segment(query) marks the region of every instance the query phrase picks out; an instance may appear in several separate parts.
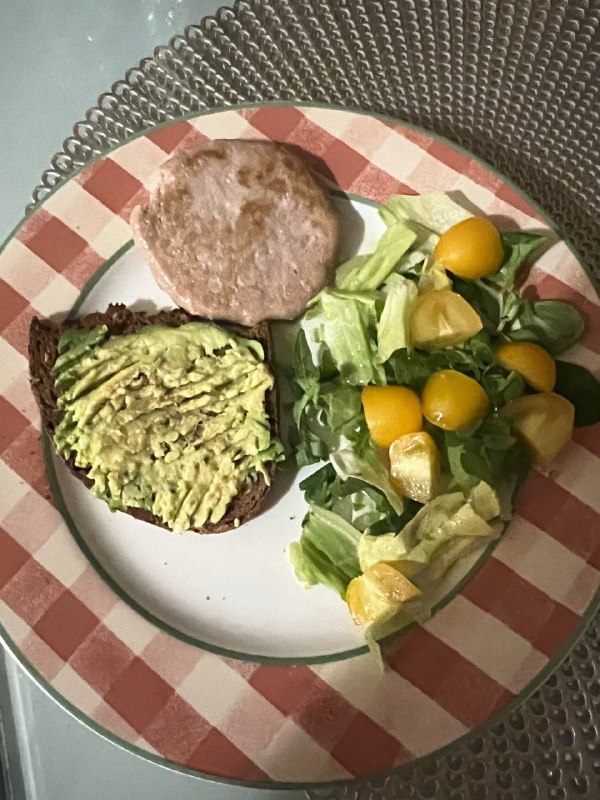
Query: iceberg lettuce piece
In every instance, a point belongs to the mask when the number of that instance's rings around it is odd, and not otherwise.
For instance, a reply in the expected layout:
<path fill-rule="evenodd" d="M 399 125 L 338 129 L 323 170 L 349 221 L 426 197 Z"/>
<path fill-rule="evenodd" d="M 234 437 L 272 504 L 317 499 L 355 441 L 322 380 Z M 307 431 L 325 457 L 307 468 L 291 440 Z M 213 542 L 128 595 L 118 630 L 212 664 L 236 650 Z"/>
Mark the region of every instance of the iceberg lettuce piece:
<path fill-rule="evenodd" d="M 472 492 L 467 501 L 461 491 L 440 495 L 422 507 L 412 520 L 407 523 L 399 534 L 392 532 L 375 536 L 366 531 L 360 539 L 357 552 L 361 569 L 364 571 L 379 561 L 393 562 L 409 577 L 426 568 L 432 569 L 444 546 L 452 540 L 494 536 L 495 532 L 489 521 L 499 515 L 500 509 L 496 492 L 482 481 Z M 447 569 L 440 570 L 439 563 L 435 570 L 441 574 Z"/>
<path fill-rule="evenodd" d="M 371 254 L 356 256 L 338 267 L 336 275 L 336 287 L 345 291 L 372 291 L 378 289 L 394 269 L 401 258 L 414 243 L 417 237 L 413 230 L 402 222 L 397 222 L 384 232 L 377 244 L 375 251 Z"/>
<path fill-rule="evenodd" d="M 432 192 L 420 195 L 393 195 L 382 208 L 381 216 L 387 225 L 393 220 L 408 223 L 415 223 L 430 232 L 440 235 L 452 226 L 474 215 L 456 202 L 446 192 Z"/>
<path fill-rule="evenodd" d="M 291 544 L 288 552 L 288 556 L 297 578 L 304 586 L 309 587 L 320 583 L 333 589 L 344 599 L 346 588 L 349 582 L 360 574 L 360 567 L 357 554 L 357 548 L 361 533 L 339 515 L 318 506 L 311 506 L 303 522 L 300 540 Z"/>
<path fill-rule="evenodd" d="M 395 490 L 391 481 L 387 467 L 382 463 L 374 446 L 371 441 L 365 442 L 359 453 L 348 440 L 342 439 L 339 448 L 330 454 L 330 460 L 338 475 L 344 480 L 351 478 L 357 478 L 381 490 L 397 514 L 402 514 L 404 507 L 403 497 Z"/>
<path fill-rule="evenodd" d="M 386 282 L 386 298 L 377 329 L 378 351 L 378 361 L 382 363 L 388 360 L 395 351 L 410 347 L 409 324 L 414 305 L 418 296 L 416 283 L 398 274 L 391 274 Z"/>
<path fill-rule="evenodd" d="M 328 349 L 333 364 L 339 373 L 342 382 L 354 385 L 365 385 L 371 383 L 386 384 L 384 368 L 375 363 L 377 348 L 377 298 L 374 293 L 362 292 L 349 293 L 332 290 L 324 290 L 319 296 L 311 311 L 314 319 L 318 313 L 319 324 L 314 328 L 314 339 Z"/>

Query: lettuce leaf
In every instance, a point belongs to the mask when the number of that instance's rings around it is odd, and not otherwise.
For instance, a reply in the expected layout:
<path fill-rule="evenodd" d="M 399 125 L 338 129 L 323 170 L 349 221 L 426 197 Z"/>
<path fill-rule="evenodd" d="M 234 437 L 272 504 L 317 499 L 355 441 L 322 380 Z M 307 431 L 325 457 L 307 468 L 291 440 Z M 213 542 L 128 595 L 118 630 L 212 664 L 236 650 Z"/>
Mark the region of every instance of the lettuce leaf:
<path fill-rule="evenodd" d="M 402 514 L 404 507 L 403 498 L 395 489 L 391 482 L 388 469 L 379 458 L 377 451 L 370 438 L 365 437 L 360 450 L 348 440 L 343 440 L 338 449 L 330 453 L 330 460 L 338 475 L 344 480 L 351 478 L 357 478 L 381 490 L 397 514 Z"/>
<path fill-rule="evenodd" d="M 592 373 L 582 366 L 577 364 L 556 360 L 557 379 L 554 391 L 569 400 L 575 406 L 575 427 L 581 427 L 592 425 L 600 421 L 600 383 Z"/>
<path fill-rule="evenodd" d="M 328 510 L 312 505 L 303 522 L 300 540 L 291 544 L 287 555 L 295 571 L 297 579 L 307 587 L 320 583 L 333 589 L 344 599 L 346 588 L 349 582 L 360 574 L 360 567 L 357 554 L 357 548 L 361 533 L 340 516 Z"/>
<path fill-rule="evenodd" d="M 386 230 L 379 240 L 375 251 L 368 255 L 356 256 L 340 266 L 336 274 L 336 287 L 345 291 L 370 291 L 378 289 L 394 269 L 400 259 L 416 240 L 416 234 L 404 223 L 398 222 Z"/>
<path fill-rule="evenodd" d="M 391 274 L 386 283 L 387 293 L 382 313 L 377 328 L 377 339 L 378 359 L 379 363 L 386 362 L 395 351 L 410 347 L 409 324 L 413 308 L 418 296 L 417 286 L 413 281 L 396 274 Z"/>
<path fill-rule="evenodd" d="M 470 303 L 479 315 L 489 336 L 499 336 L 505 328 L 512 324 L 520 312 L 525 301 L 514 290 L 503 290 L 485 279 L 470 281 L 454 278 L 453 283 L 454 290 Z"/>
<path fill-rule="evenodd" d="M 325 508 L 331 508 L 332 496 L 332 488 L 337 478 L 336 472 L 330 463 L 327 463 L 299 483 L 299 488 L 304 494 L 304 498 L 309 506 L 319 506 Z"/>
<path fill-rule="evenodd" d="M 446 192 L 432 192 L 427 194 L 417 195 L 397 195 L 390 197 L 386 204 L 380 209 L 380 214 L 385 223 L 389 225 L 399 221 L 404 222 L 415 223 L 430 233 L 440 235 L 452 226 L 473 215 L 473 214 L 454 201 Z"/>
<path fill-rule="evenodd" d="M 377 339 L 378 299 L 373 293 L 347 292 L 332 290 L 325 290 L 319 295 L 315 305 L 311 308 L 311 317 L 319 321 L 314 333 L 315 340 L 326 347 L 342 382 L 354 385 L 381 384 L 386 383 L 385 372 L 381 366 L 376 363 Z"/>
<path fill-rule="evenodd" d="M 494 357 L 489 336 L 483 331 L 462 344 L 452 347 L 434 349 L 426 351 L 402 349 L 394 352 L 385 363 L 389 382 L 408 386 L 418 392 L 421 391 L 428 377 L 437 370 L 450 368 L 463 372 L 481 380 L 485 371 L 491 369 L 494 362 Z"/>
<path fill-rule="evenodd" d="M 501 238 L 506 254 L 503 264 L 497 272 L 489 276 L 486 280 L 502 289 L 512 289 L 518 272 L 530 256 L 542 246 L 548 240 L 545 235 L 524 231 L 502 232 Z"/>
<path fill-rule="evenodd" d="M 581 315 L 575 307 L 564 301 L 556 300 L 543 300 L 532 302 L 522 300 L 520 309 L 513 323 L 504 331 L 511 340 L 525 340 L 534 342 L 541 345 L 553 356 L 559 355 L 564 352 L 581 338 L 585 329 L 585 323 Z"/>
<path fill-rule="evenodd" d="M 365 634 L 371 651 L 381 660 L 379 641 L 415 622 L 424 622 L 430 615 L 436 592 L 444 594 L 450 586 L 444 587 L 441 581 L 453 565 L 468 554 L 479 551 L 500 534 L 499 526 L 492 527 L 489 522 L 497 518 L 500 508 L 496 492 L 488 485 L 480 482 L 466 500 L 461 491 L 441 495 L 424 506 L 399 534 L 391 533 L 376 537 L 367 532 L 362 535 L 357 548 L 360 566 L 363 571 L 382 560 L 391 562 L 424 592 L 421 597 L 400 605 L 397 610 L 372 624 Z"/>
<path fill-rule="evenodd" d="M 451 539 L 467 537 L 485 537 L 493 535 L 493 530 L 488 522 L 499 515 L 500 511 L 498 500 L 494 491 L 489 485 L 482 482 L 477 487 L 477 496 L 466 499 L 461 491 L 440 495 L 422 507 L 413 519 L 397 534 L 393 532 L 380 536 L 373 536 L 369 532 L 363 533 L 358 545 L 358 556 L 361 569 L 365 571 L 379 561 L 392 561 L 409 579 L 434 564 L 440 547 Z"/>
<path fill-rule="evenodd" d="M 497 273 L 477 281 L 466 281 L 456 278 L 453 284 L 454 290 L 463 296 L 479 314 L 489 335 L 496 338 L 530 341 L 541 345 L 552 355 L 559 355 L 580 339 L 586 326 L 578 310 L 568 303 L 560 300 L 529 301 L 518 294 L 513 288 L 519 271 L 532 254 L 536 252 L 548 241 L 545 235 L 524 231 L 514 231 L 501 234 L 506 256 L 503 264 Z"/>
<path fill-rule="evenodd" d="M 496 487 L 504 482 L 512 474 L 518 474 L 523 463 L 527 465 L 527 460 L 522 453 L 508 423 L 493 413 L 472 427 L 456 431 L 444 431 L 443 436 L 443 449 L 446 455 L 450 470 L 457 485 L 464 490 L 468 490 L 481 481 Z"/>
<path fill-rule="evenodd" d="M 361 479 L 355 477 L 344 479 L 340 477 L 331 463 L 327 463 L 301 482 L 300 487 L 307 503 L 331 510 L 338 514 L 361 531 L 368 530 L 375 535 L 393 530 L 400 530 L 417 512 L 421 505 L 405 498 L 402 515 L 396 512 L 383 492 Z"/>

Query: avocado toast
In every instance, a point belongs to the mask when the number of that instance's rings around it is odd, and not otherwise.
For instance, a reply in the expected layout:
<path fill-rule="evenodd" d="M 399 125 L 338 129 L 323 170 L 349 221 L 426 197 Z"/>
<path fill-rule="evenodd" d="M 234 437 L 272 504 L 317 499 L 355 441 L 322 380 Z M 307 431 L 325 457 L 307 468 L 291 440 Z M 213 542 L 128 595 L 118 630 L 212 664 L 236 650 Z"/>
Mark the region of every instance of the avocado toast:
<path fill-rule="evenodd" d="M 280 448 L 277 438 L 277 406 L 274 381 L 269 365 L 271 350 L 268 327 L 265 322 L 250 328 L 234 325 L 218 326 L 177 308 L 152 314 L 131 311 L 121 304 L 76 320 L 59 324 L 34 318 L 30 328 L 29 357 L 32 388 L 40 409 L 44 429 L 72 472 L 113 509 L 168 529 L 216 533 L 235 528 L 258 513 L 268 492 Z"/>

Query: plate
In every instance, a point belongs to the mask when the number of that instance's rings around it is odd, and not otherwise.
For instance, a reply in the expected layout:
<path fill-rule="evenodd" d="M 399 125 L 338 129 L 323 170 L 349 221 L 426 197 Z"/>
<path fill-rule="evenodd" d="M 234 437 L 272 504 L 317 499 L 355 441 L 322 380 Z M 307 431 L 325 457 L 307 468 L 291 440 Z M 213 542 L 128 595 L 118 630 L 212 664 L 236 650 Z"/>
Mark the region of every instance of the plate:
<path fill-rule="evenodd" d="M 473 568 L 470 578 L 443 598 L 433 619 L 386 646 L 387 671 L 380 671 L 336 595 L 320 586 L 306 592 L 295 582 L 284 553 L 288 543 L 298 537 L 304 506 L 295 477 L 279 475 L 265 512 L 236 531 L 219 536 L 173 535 L 118 513 L 113 515 L 68 473 L 39 434 L 39 417 L 29 388 L 26 355 L 29 322 L 34 315 L 58 317 L 100 309 L 117 300 L 140 309 L 173 305 L 155 284 L 130 239 L 129 214 L 145 196 L 161 163 L 178 147 L 209 138 L 268 138 L 299 146 L 332 193 L 343 220 L 347 251 L 368 250 L 382 230 L 373 204 L 399 192 L 454 191 L 507 227 L 536 228 L 553 226 L 515 187 L 469 154 L 425 132 L 385 118 L 326 107 L 270 105 L 210 112 L 156 129 L 125 144 L 60 186 L 18 227 L 0 255 L 2 287 L 0 405 L 0 618 L 2 638 L 36 679 L 73 714 L 119 744 L 158 762 L 224 779 L 269 785 L 328 782 L 383 772 L 444 747 L 532 691 L 558 662 L 598 603 L 600 544 L 597 534 L 600 502 L 596 488 L 600 453 L 600 426 L 579 430 L 550 475 L 532 472 L 519 496 L 515 518 L 491 555 Z M 600 303 L 574 252 L 557 238 L 529 272 L 527 294 L 570 300 L 587 316 L 587 333 L 568 357 L 600 373 Z"/>

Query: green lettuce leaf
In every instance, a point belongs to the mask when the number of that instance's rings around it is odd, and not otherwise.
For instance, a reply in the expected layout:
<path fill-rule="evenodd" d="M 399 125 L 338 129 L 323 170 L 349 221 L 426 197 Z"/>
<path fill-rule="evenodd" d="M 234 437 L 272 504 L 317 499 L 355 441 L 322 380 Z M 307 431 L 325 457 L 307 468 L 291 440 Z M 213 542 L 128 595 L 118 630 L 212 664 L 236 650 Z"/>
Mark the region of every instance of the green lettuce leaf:
<path fill-rule="evenodd" d="M 306 393 L 312 396 L 316 396 L 317 391 L 320 379 L 320 369 L 314 362 L 312 354 L 307 339 L 305 331 L 301 328 L 297 334 L 293 351 L 293 360 L 292 362 L 294 382 Z"/>
<path fill-rule="evenodd" d="M 446 192 L 432 192 L 427 194 L 417 195 L 398 195 L 390 197 L 386 204 L 380 210 L 380 214 L 385 223 L 389 225 L 399 221 L 417 224 L 430 233 L 440 235 L 452 226 L 474 215 L 454 201 Z"/>
<path fill-rule="evenodd" d="M 323 411 L 323 418 L 329 428 L 339 437 L 345 436 L 351 439 L 358 435 L 364 422 L 361 400 L 361 391 L 359 387 L 348 385 L 343 385 L 333 382 L 326 382 L 321 384 L 319 397 L 317 403 Z"/>
<path fill-rule="evenodd" d="M 446 363 L 442 355 L 435 352 L 429 352 L 403 349 L 394 352 L 386 362 L 385 367 L 389 383 L 407 386 L 420 393 L 430 374 L 438 369 L 442 369 Z"/>
<path fill-rule="evenodd" d="M 421 275 L 426 263 L 431 257 L 420 249 L 412 248 L 400 259 L 395 269 L 396 273 L 410 277 L 417 278 Z"/>
<path fill-rule="evenodd" d="M 366 639 L 371 651 L 383 666 L 378 642 L 416 622 L 423 623 L 429 618 L 434 607 L 455 584 L 456 576 L 447 575 L 451 567 L 459 561 L 482 552 L 501 533 L 498 517 L 500 507 L 496 493 L 488 484 L 479 483 L 466 500 L 461 492 L 442 495 L 425 505 L 398 535 L 390 534 L 377 538 L 364 533 L 358 544 L 359 562 L 363 570 L 380 560 L 390 561 L 424 592 L 422 596 L 403 604 L 395 611 L 372 624 L 366 632 Z"/>
<path fill-rule="evenodd" d="M 525 231 L 501 232 L 501 238 L 506 254 L 503 264 L 497 272 L 484 279 L 502 289 L 512 289 L 519 271 L 531 255 L 541 247 L 547 240 L 546 236 Z"/>
<path fill-rule="evenodd" d="M 393 353 L 385 364 L 389 382 L 408 386 L 420 393 L 428 377 L 437 370 L 451 368 L 468 374 L 480 381 L 485 371 L 491 368 L 494 363 L 494 358 L 489 335 L 483 331 L 464 343 L 453 347 L 435 349 L 427 351 L 401 349 Z"/>
<path fill-rule="evenodd" d="M 313 506 L 317 505 L 335 512 L 361 531 L 385 533 L 392 530 L 400 530 L 417 512 L 421 505 L 407 499 L 402 514 L 396 512 L 382 491 L 358 478 L 342 479 L 329 462 L 301 482 L 300 487 L 308 504 Z"/>
<path fill-rule="evenodd" d="M 415 241 L 417 235 L 403 223 L 399 222 L 386 230 L 379 240 L 375 251 L 367 256 L 357 256 L 339 267 L 336 276 L 336 287 L 345 291 L 370 291 L 378 289 L 394 269 L 400 259 Z"/>
<path fill-rule="evenodd" d="M 503 331 L 512 340 L 522 340 L 531 341 L 541 345 L 553 356 L 559 355 L 564 352 L 581 338 L 585 329 L 585 323 L 581 315 L 574 306 L 566 302 L 558 300 L 543 300 L 531 302 L 522 299 L 519 311 L 513 323 Z"/>
<path fill-rule="evenodd" d="M 318 400 L 320 389 L 320 370 L 314 363 L 304 330 L 300 329 L 297 334 L 293 351 L 292 366 L 292 388 L 296 397 L 292 411 L 295 427 L 291 432 L 289 438 L 297 468 L 305 466 L 320 460 L 326 456 L 326 446 L 320 435 L 319 411 L 315 404 Z"/>
<path fill-rule="evenodd" d="M 403 497 L 394 489 L 389 476 L 389 471 L 379 458 L 376 448 L 368 436 L 365 436 L 360 449 L 347 440 L 342 442 L 338 449 L 330 453 L 330 460 L 338 475 L 344 480 L 351 478 L 357 478 L 381 490 L 397 514 L 402 514 L 404 509 Z"/>
<path fill-rule="evenodd" d="M 299 488 L 304 494 L 304 498 L 309 506 L 318 506 L 331 509 L 333 485 L 337 479 L 337 475 L 331 463 L 327 463 L 299 483 Z"/>
<path fill-rule="evenodd" d="M 418 295 L 417 285 L 412 281 L 397 274 L 391 274 L 386 282 L 387 294 L 377 329 L 378 351 L 378 361 L 383 364 L 395 351 L 410 347 L 409 329 L 410 317 Z"/>
<path fill-rule="evenodd" d="M 516 372 L 507 372 L 498 365 L 492 365 L 481 374 L 481 383 L 494 408 L 499 408 L 516 399 L 525 393 L 526 389 L 526 385 L 522 377 Z"/>
<path fill-rule="evenodd" d="M 442 447 L 447 459 L 449 468 L 457 485 L 464 490 L 468 490 L 481 481 L 496 487 L 512 475 L 519 472 L 519 462 L 528 463 L 522 455 L 508 423 L 495 414 L 491 414 L 483 420 L 470 428 L 457 431 L 444 431 Z"/>
<path fill-rule="evenodd" d="M 317 506 L 312 506 L 304 519 L 300 540 L 290 545 L 288 556 L 298 580 L 308 587 L 319 583 L 334 589 L 344 600 L 346 588 L 349 582 L 360 574 L 360 567 L 357 554 L 357 548 L 361 533 L 337 514 Z"/>
<path fill-rule="evenodd" d="M 381 366 L 375 363 L 377 348 L 377 297 L 372 293 L 349 293 L 333 290 L 325 290 L 319 295 L 316 303 L 312 310 L 313 319 L 317 318 L 319 323 L 315 331 L 315 339 L 328 349 L 330 356 L 342 382 L 354 385 L 381 384 L 386 383 L 385 372 Z"/>
<path fill-rule="evenodd" d="M 367 532 L 361 536 L 357 550 L 360 567 L 364 571 L 380 561 L 391 561 L 410 579 L 432 565 L 437 557 L 440 547 L 452 539 L 468 537 L 486 537 L 494 535 L 494 531 L 488 523 L 499 515 L 500 509 L 496 492 L 487 484 L 481 481 L 466 499 L 461 491 L 440 495 L 422 507 L 412 520 L 397 534 L 393 532 L 380 536 L 374 536 Z M 441 575 L 439 567 L 435 570 Z"/>
<path fill-rule="evenodd" d="M 575 427 L 582 427 L 592 425 L 600 421 L 600 383 L 590 371 L 580 365 L 560 360 L 556 360 L 556 383 L 554 391 L 569 400 L 575 406 Z"/>
<path fill-rule="evenodd" d="M 362 535 L 357 548 L 360 567 L 364 571 L 379 561 L 390 561 L 420 588 L 440 580 L 448 570 L 466 551 L 481 548 L 482 542 L 491 541 L 497 534 L 483 517 L 476 512 L 470 499 L 466 501 L 462 491 L 439 496 L 424 506 L 398 534 L 392 533 L 376 537 L 367 532 Z M 366 639 L 370 650 L 381 664 L 381 654 L 378 642 L 415 622 L 423 623 L 430 617 L 433 601 L 430 593 L 427 589 L 422 596 L 401 605 L 393 612 L 372 624 L 366 632 Z M 490 494 L 495 494 L 489 486 L 487 491 L 481 489 L 478 499 L 480 507 L 491 514 L 498 505 L 491 502 Z"/>
<path fill-rule="evenodd" d="M 525 302 L 515 290 L 502 290 L 485 279 L 474 281 L 466 281 L 456 278 L 452 281 L 454 290 L 466 299 L 478 313 L 484 325 L 485 330 L 490 336 L 495 337 L 499 335 L 515 321 L 523 307 Z"/>

